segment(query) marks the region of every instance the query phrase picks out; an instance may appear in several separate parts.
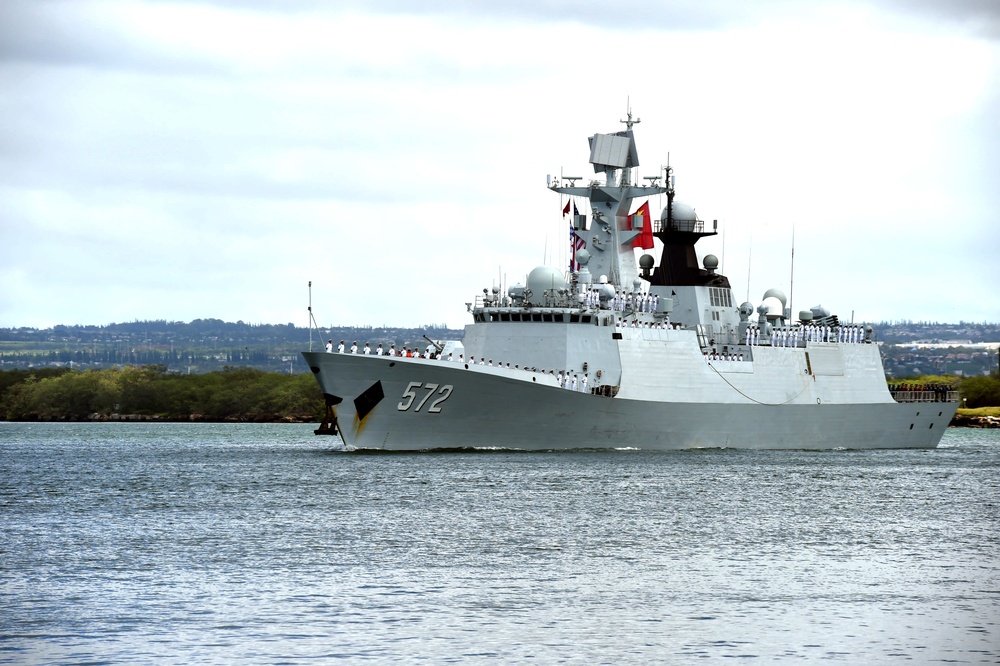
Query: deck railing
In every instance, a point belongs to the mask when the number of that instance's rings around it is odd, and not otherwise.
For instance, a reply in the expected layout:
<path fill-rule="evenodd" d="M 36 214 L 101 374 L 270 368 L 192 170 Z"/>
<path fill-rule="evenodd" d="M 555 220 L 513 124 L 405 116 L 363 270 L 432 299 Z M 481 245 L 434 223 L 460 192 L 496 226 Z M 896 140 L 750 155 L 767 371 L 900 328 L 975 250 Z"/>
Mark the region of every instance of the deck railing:
<path fill-rule="evenodd" d="M 939 402 L 959 402 L 959 392 L 950 390 L 894 390 L 889 391 L 896 402 L 907 403 L 919 403 L 926 402 L 930 403 Z"/>
<path fill-rule="evenodd" d="M 652 220 L 652 228 L 654 233 L 659 233 L 665 231 L 674 231 L 704 233 L 704 221 L 699 220 L 695 221 L 691 220 L 674 220 L 668 230 L 665 220 Z"/>

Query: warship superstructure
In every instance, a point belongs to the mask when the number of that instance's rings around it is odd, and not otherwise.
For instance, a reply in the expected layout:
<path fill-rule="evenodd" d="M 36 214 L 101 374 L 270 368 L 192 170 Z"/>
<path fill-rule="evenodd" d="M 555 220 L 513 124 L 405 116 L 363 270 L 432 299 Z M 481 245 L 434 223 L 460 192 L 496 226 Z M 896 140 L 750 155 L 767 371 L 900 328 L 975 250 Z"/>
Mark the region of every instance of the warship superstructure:
<path fill-rule="evenodd" d="M 639 162 L 633 131 L 636 121 L 629 115 L 623 130 L 590 136 L 590 161 L 597 179 L 550 177 L 549 190 L 562 196 L 573 257 L 566 271 L 542 266 L 529 272 L 526 281 L 505 291 L 489 287 L 466 304 L 471 318 L 460 345 L 435 346 L 418 356 L 339 352 L 302 352 L 325 396 L 326 414 L 317 434 L 338 435 L 347 448 L 401 450 L 483 447 L 537 450 L 620 448 L 655 450 L 718 447 L 768 449 L 929 448 L 936 447 L 958 406 L 957 393 L 940 387 L 912 386 L 890 392 L 872 327 L 845 322 L 820 305 L 793 315 L 781 290 L 767 290 L 758 304 L 738 303 L 716 257 L 708 253 L 699 263 L 695 248 L 698 239 L 718 233 L 714 223 L 709 229 L 692 207 L 675 200 L 673 172 L 669 166 L 640 183 L 635 176 Z M 650 196 L 667 201 L 658 218 L 649 214 Z M 657 239 L 661 248 L 658 259 L 635 249 L 654 250 Z"/>

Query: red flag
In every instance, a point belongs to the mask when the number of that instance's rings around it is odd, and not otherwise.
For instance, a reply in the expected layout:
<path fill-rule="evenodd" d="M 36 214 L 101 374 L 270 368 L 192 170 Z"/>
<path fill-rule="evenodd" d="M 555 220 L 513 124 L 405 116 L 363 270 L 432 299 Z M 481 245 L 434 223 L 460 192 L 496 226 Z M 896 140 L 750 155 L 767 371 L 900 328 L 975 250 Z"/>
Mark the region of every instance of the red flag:
<path fill-rule="evenodd" d="M 576 259 L 577 251 L 586 248 L 586 241 L 578 235 L 575 228 L 575 224 L 579 217 L 579 213 L 575 204 L 573 205 L 574 219 L 570 226 L 570 231 L 571 249 L 572 255 L 570 263 L 570 271 L 580 271 L 580 265 Z"/>
<path fill-rule="evenodd" d="M 570 211 L 570 206 L 571 202 L 569 201 L 568 200 L 565 206 L 562 211 L 563 216 L 566 216 Z"/>
<path fill-rule="evenodd" d="M 637 221 L 635 218 L 641 216 L 642 220 L 641 234 L 633 240 L 632 248 L 638 247 L 642 249 L 652 249 L 654 246 L 653 241 L 652 222 L 649 210 L 649 204 L 647 200 L 640 207 L 630 218 L 630 225 L 632 229 L 636 228 Z"/>

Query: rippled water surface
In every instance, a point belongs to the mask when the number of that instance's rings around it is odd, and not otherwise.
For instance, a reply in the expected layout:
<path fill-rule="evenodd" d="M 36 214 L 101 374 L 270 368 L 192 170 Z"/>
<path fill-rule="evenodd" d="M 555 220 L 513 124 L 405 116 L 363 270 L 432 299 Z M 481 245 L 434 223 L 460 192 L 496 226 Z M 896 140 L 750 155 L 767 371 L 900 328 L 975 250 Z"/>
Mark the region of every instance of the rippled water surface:
<path fill-rule="evenodd" d="M 807 452 L 713 450 L 657 453 L 630 451 L 547 453 L 492 452 L 360 455 L 337 452 L 308 425 L 66 424 L 0 424 L 0 663 L 291 663 L 345 660 L 378 662 L 623 663 L 714 661 L 832 660 L 847 663 L 916 662 L 998 663 L 1000 650 L 1000 431 L 951 429 L 938 450 Z"/>

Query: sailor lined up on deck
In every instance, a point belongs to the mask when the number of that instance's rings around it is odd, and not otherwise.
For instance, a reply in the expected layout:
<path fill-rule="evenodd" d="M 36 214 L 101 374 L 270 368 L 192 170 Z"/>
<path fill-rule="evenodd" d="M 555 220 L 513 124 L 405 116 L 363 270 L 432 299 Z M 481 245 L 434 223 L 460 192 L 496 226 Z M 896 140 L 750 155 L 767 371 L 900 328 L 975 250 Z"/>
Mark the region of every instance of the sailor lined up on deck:
<path fill-rule="evenodd" d="M 616 328 L 645 328 L 661 330 L 679 330 L 683 328 L 682 324 L 669 322 L 660 322 L 640 321 L 636 319 L 631 319 L 627 321 L 619 318 L 616 324 Z"/>
<path fill-rule="evenodd" d="M 329 339 L 326 345 L 326 352 L 328 353 L 332 353 L 333 351 L 333 346 L 332 339 Z"/>
<path fill-rule="evenodd" d="M 637 312 L 643 312 L 648 313 L 657 311 L 659 296 L 645 292 L 640 292 L 634 293 L 630 292 L 618 291 L 612 299 L 610 305 L 612 310 L 619 311 L 631 310 Z"/>
<path fill-rule="evenodd" d="M 729 353 L 726 351 L 720 354 L 714 348 L 710 351 L 705 351 L 703 355 L 706 361 L 718 360 L 729 361 L 743 361 L 744 359 L 742 352 L 738 353 Z"/>
<path fill-rule="evenodd" d="M 772 327 L 770 335 L 770 343 L 772 347 L 798 347 L 800 342 L 835 342 L 853 344 L 868 342 L 865 336 L 864 327 L 860 325 L 842 325 L 837 327 L 821 324 L 808 323 L 782 327 Z M 745 340 L 746 346 L 756 346 L 760 344 L 760 326 L 753 325 L 746 328 Z"/>

